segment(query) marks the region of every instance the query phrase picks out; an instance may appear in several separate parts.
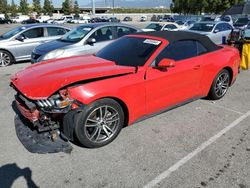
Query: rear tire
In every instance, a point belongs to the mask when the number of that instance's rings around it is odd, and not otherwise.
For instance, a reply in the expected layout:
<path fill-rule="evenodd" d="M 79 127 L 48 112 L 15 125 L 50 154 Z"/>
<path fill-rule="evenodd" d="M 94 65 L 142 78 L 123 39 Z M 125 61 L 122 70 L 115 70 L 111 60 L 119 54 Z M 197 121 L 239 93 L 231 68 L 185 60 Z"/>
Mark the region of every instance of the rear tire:
<path fill-rule="evenodd" d="M 2 50 L 0 50 L 0 67 L 5 67 L 10 65 L 14 63 L 14 59 L 10 53 L 6 51 Z"/>
<path fill-rule="evenodd" d="M 81 144 L 86 147 L 91 148 L 96 148 L 104 146 L 110 143 L 117 137 L 121 130 L 123 126 L 124 122 L 124 113 L 122 108 L 119 103 L 112 99 L 105 98 L 105 99 L 98 100 L 89 105 L 85 107 L 83 112 L 79 113 L 76 118 L 76 123 L 74 131 L 76 137 Z"/>
<path fill-rule="evenodd" d="M 209 96 L 208 94 L 209 99 L 216 100 L 220 99 L 225 96 L 225 95 L 227 92 L 230 85 L 230 80 L 231 80 L 229 71 L 225 69 L 222 69 L 215 78 L 210 89 Z"/>

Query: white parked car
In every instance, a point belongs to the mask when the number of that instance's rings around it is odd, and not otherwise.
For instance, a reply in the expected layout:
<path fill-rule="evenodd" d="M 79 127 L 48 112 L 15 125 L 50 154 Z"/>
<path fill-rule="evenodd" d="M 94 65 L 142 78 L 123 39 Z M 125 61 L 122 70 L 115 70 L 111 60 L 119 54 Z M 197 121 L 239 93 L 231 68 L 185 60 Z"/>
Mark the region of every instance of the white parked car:
<path fill-rule="evenodd" d="M 49 20 L 50 18 L 50 16 L 44 15 L 45 16 L 40 16 L 36 19 L 41 23 L 43 23 Z"/>
<path fill-rule="evenodd" d="M 56 19 L 53 23 L 58 24 L 63 24 L 68 22 L 68 21 L 73 19 L 74 17 L 71 15 L 66 15 L 62 16 L 60 19 Z"/>
<path fill-rule="evenodd" d="M 165 30 L 170 31 L 178 31 L 179 29 L 179 25 L 175 23 L 169 22 L 154 22 L 156 23 L 151 23 L 148 25 L 143 29 L 142 29 L 144 32 L 155 31 Z"/>
<path fill-rule="evenodd" d="M 30 17 L 26 15 L 19 15 L 21 16 L 17 16 L 13 19 L 12 20 L 13 23 L 20 23 L 24 21 L 24 20 L 28 20 Z"/>
<path fill-rule="evenodd" d="M 76 18 L 73 19 L 69 22 L 71 23 L 80 24 L 89 23 L 89 22 L 91 18 L 88 16 L 82 16 L 84 17 L 80 17 L 76 19 Z"/>
<path fill-rule="evenodd" d="M 185 21 L 183 25 L 180 26 L 179 30 L 187 30 L 191 27 L 192 27 L 195 22 L 196 24 L 196 21 L 192 20 L 189 20 Z"/>
<path fill-rule="evenodd" d="M 226 22 L 197 22 L 199 23 L 195 23 L 188 31 L 199 33 L 205 35 L 207 35 L 213 42 L 217 44 L 221 44 L 226 41 L 233 28 L 234 27 L 230 24 Z"/>
<path fill-rule="evenodd" d="M 140 22 L 144 22 L 147 21 L 147 16 L 144 15 L 140 17 Z"/>

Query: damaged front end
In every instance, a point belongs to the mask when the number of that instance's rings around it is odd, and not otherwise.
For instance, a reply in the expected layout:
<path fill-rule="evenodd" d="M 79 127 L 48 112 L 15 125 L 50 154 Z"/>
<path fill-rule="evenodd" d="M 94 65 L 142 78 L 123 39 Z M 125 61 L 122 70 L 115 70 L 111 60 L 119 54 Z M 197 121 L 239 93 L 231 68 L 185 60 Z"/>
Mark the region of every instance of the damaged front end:
<path fill-rule="evenodd" d="M 64 114 L 72 114 L 74 108 L 78 108 L 78 105 L 72 99 L 71 101 L 67 94 L 67 90 L 63 90 L 47 99 L 35 100 L 31 100 L 26 97 L 16 89 L 17 93 L 15 96 L 15 102 L 13 102 L 13 108 L 17 114 L 15 118 L 15 123 L 16 133 L 19 139 L 28 151 L 35 153 L 47 153 L 64 152 L 71 153 L 72 147 L 69 141 L 68 137 L 73 138 L 72 134 L 73 130 L 68 128 L 69 124 L 69 122 L 73 123 L 71 119 L 65 118 L 70 116 Z M 65 131 L 66 132 L 66 136 L 62 133 Z"/>

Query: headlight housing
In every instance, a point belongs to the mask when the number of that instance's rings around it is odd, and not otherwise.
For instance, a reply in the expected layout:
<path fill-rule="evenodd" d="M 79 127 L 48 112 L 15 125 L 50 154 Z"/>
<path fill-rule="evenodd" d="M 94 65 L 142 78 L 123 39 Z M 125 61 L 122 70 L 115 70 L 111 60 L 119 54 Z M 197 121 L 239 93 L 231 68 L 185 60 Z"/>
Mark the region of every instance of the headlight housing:
<path fill-rule="evenodd" d="M 47 60 L 55 58 L 57 58 L 63 54 L 65 50 L 63 49 L 58 49 L 53 51 L 52 51 L 48 53 L 44 56 L 43 60 Z"/>
<path fill-rule="evenodd" d="M 56 94 L 47 99 L 37 100 L 37 105 L 42 108 L 59 109 L 63 109 L 68 107 L 72 104 L 73 100 L 71 100 L 67 92 L 68 91 L 62 90 L 64 91 L 60 91 L 59 94 Z"/>

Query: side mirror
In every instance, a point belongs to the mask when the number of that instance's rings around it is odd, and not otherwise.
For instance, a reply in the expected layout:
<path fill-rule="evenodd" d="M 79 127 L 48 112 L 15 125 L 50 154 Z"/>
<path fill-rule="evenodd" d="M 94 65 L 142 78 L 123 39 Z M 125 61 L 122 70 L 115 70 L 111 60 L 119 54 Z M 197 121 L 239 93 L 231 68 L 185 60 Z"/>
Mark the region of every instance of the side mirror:
<path fill-rule="evenodd" d="M 217 29 L 213 31 L 215 32 L 213 33 L 218 33 L 220 31 Z"/>
<path fill-rule="evenodd" d="M 157 66 L 158 69 L 164 69 L 171 68 L 175 67 L 176 63 L 175 60 L 171 59 L 169 59 L 165 58 L 161 60 Z"/>
<path fill-rule="evenodd" d="M 87 39 L 87 44 L 92 45 L 95 43 L 96 43 L 96 39 L 94 38 L 91 38 Z"/>
<path fill-rule="evenodd" d="M 23 42 L 25 38 L 23 35 L 20 35 L 16 37 L 16 40 Z"/>

